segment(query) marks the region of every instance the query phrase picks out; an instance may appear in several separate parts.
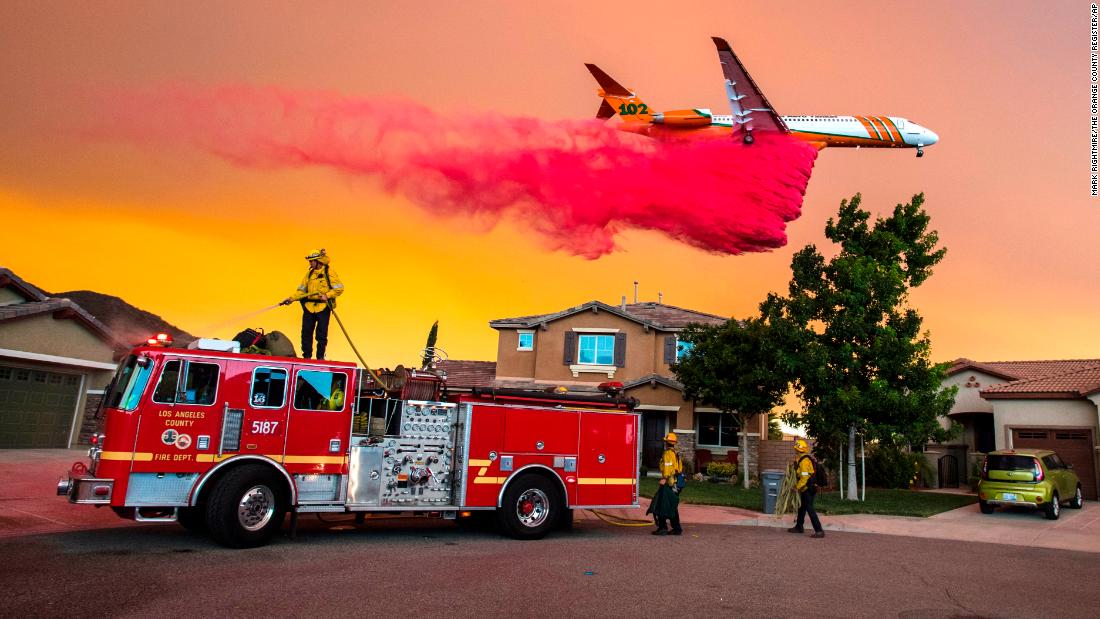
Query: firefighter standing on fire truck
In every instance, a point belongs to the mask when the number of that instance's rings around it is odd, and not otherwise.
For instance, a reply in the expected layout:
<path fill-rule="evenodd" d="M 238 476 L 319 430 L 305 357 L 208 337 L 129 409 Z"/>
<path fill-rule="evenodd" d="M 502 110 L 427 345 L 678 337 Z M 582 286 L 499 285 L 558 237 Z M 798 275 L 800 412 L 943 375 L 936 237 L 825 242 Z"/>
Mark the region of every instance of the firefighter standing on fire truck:
<path fill-rule="evenodd" d="M 301 282 L 296 292 L 279 304 L 288 305 L 298 300 L 301 304 L 303 309 L 303 318 L 301 336 L 303 358 L 310 358 L 313 350 L 314 330 L 316 334 L 316 358 L 320 360 L 325 358 L 329 320 L 335 305 L 335 298 L 344 292 L 344 287 L 334 270 L 330 269 L 329 258 L 324 249 L 319 249 L 304 257 L 309 261 L 310 269 Z"/>

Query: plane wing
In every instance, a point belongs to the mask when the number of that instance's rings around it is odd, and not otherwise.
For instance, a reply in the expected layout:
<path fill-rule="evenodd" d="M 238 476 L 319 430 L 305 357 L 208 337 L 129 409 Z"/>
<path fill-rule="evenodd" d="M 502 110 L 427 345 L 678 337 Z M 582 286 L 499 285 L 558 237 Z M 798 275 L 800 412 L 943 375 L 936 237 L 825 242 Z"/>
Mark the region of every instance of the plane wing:
<path fill-rule="evenodd" d="M 725 85 L 735 124 L 739 124 L 743 130 L 750 132 L 757 130 L 778 131 L 784 133 L 789 133 L 788 127 L 771 105 L 726 41 L 718 37 L 711 37 L 717 49 L 725 80 Z"/>

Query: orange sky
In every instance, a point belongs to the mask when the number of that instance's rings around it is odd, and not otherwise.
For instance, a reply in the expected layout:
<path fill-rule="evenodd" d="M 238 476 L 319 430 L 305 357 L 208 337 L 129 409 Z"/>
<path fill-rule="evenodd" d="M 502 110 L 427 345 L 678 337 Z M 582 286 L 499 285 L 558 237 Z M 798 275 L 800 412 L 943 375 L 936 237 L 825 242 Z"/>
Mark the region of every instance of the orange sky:
<path fill-rule="evenodd" d="M 370 364 L 389 365 L 414 360 L 433 319 L 441 322 L 440 344 L 455 358 L 494 359 L 497 344 L 489 319 L 553 311 L 593 299 L 616 304 L 638 278 L 643 298 L 726 315 L 748 315 L 769 290 L 786 290 L 791 253 L 808 243 L 823 243 L 823 224 L 842 198 L 862 191 L 865 206 L 881 214 L 920 190 L 949 256 L 912 299 L 931 330 L 935 358 L 1018 359 L 1099 356 L 1100 200 L 1088 197 L 1088 3 L 844 3 L 694 2 L 689 10 L 669 10 L 669 3 L 531 3 L 468 1 L 459 3 L 320 2 L 308 9 L 266 2 L 3 3 L 0 8 L 0 210 L 6 225 L 0 263 L 47 290 L 92 289 L 122 297 L 198 335 L 231 337 L 243 323 L 209 327 L 276 302 L 291 292 L 305 269 L 304 252 L 326 246 L 348 290 L 338 308 Z M 358 96 L 399 95 L 444 111 L 476 109 L 553 118 L 590 118 L 600 104 L 584 62 L 595 62 L 659 109 L 725 106 L 712 35 L 727 37 L 774 105 L 783 114 L 872 114 L 905 116 L 942 136 L 920 161 L 909 151 L 827 149 L 818 158 L 801 217 L 788 227 L 789 246 L 766 254 L 731 257 L 712 256 L 645 231 L 624 234 L 619 253 L 593 261 L 543 250 L 522 221 L 507 220 L 490 230 L 458 219 L 434 218 L 362 181 L 324 170 L 241 169 L 202 152 L 89 141 L 76 130 L 93 114 L 89 95 L 98 87 L 147 87 L 167 83 L 274 85 Z M 246 322 L 296 335 L 299 311 L 294 305 Z M 350 358 L 348 346 L 336 341 L 329 357 Z"/>

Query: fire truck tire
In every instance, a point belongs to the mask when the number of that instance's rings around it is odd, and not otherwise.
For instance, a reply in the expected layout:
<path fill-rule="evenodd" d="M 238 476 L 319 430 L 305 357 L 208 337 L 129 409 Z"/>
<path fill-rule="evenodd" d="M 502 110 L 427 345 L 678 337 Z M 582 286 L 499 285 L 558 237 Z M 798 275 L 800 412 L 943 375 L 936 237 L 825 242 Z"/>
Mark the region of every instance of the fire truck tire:
<path fill-rule="evenodd" d="M 281 482 L 268 467 L 261 465 L 243 465 L 229 471 L 219 480 L 207 499 L 207 525 L 214 540 L 223 545 L 235 548 L 250 548 L 264 545 L 281 528 L 286 512 L 286 503 Z"/>
<path fill-rule="evenodd" d="M 502 505 L 497 514 L 500 527 L 506 534 L 517 539 L 531 540 L 543 538 L 558 522 L 559 513 L 563 507 L 560 490 L 544 477 L 534 474 L 527 474 L 511 483 L 504 495 Z"/>
<path fill-rule="evenodd" d="M 177 510 L 177 522 L 185 529 L 192 532 L 199 533 L 206 531 L 206 515 L 202 506 L 197 507 L 182 507 Z"/>
<path fill-rule="evenodd" d="M 574 509 L 564 509 L 561 514 L 557 526 L 558 530 L 571 531 L 574 525 Z"/>

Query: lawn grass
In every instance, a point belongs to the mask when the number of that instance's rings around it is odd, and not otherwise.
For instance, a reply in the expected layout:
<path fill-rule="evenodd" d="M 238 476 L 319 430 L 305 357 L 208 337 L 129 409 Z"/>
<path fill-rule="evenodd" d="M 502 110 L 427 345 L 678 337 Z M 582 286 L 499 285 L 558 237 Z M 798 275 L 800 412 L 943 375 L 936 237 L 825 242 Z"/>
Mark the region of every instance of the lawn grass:
<path fill-rule="evenodd" d="M 836 490 L 819 492 L 814 506 L 819 513 L 833 515 L 866 513 L 871 514 L 926 517 L 975 503 L 977 498 L 971 495 L 964 495 L 868 488 L 865 502 L 842 500 Z M 691 480 L 681 494 L 681 502 L 695 504 L 730 506 L 762 512 L 763 492 L 761 488 L 742 489 L 738 484 L 701 482 Z M 640 494 L 645 497 L 652 497 L 657 487 L 657 479 L 645 477 L 641 479 Z"/>

